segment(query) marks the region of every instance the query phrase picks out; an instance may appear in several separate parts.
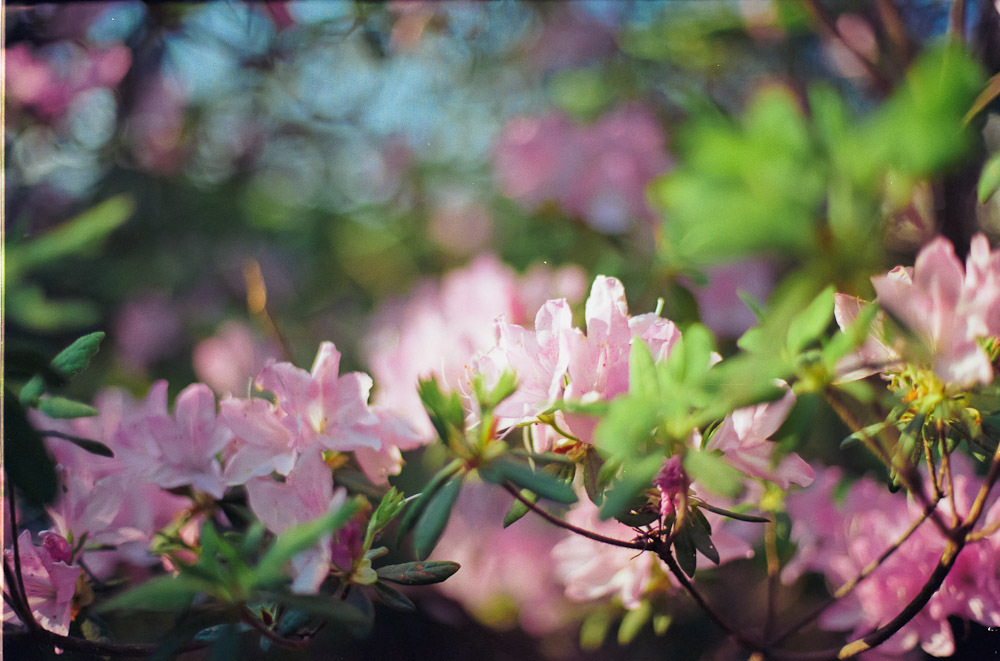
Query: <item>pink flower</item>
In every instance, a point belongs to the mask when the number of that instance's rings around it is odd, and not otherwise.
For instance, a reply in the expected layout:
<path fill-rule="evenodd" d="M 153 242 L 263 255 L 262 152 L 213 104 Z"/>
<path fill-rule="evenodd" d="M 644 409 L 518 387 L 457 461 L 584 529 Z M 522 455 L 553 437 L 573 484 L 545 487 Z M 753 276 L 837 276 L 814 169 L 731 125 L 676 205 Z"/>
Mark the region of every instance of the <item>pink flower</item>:
<path fill-rule="evenodd" d="M 196 376 L 219 394 L 243 394 L 247 393 L 254 377 L 264 368 L 268 361 L 277 358 L 278 350 L 271 344 L 263 342 L 256 338 L 247 325 L 239 322 L 230 322 L 223 325 L 218 334 L 201 341 L 195 348 L 192 357 Z"/>
<path fill-rule="evenodd" d="M 279 535 L 293 526 L 311 521 L 330 511 L 334 511 L 346 504 L 347 492 L 342 488 L 334 491 L 331 471 L 322 458 L 318 447 L 300 456 L 284 482 L 278 482 L 268 477 L 260 477 L 249 480 L 246 485 L 249 506 L 252 511 L 271 532 Z M 294 580 L 292 590 L 302 593 L 316 593 L 330 571 L 335 549 L 343 557 L 344 549 L 335 548 L 334 544 L 328 536 L 315 547 L 297 555 L 292 562 Z"/>
<path fill-rule="evenodd" d="M 706 450 L 721 450 L 726 461 L 733 467 L 750 476 L 774 482 L 784 490 L 792 483 L 807 487 L 814 478 L 814 470 L 795 453 L 789 453 L 774 467 L 772 457 L 777 445 L 769 439 L 783 424 L 795 402 L 795 396 L 789 387 L 783 383 L 779 383 L 786 391 L 781 399 L 739 409 L 726 416 L 719 428 L 711 435 L 706 446 Z"/>
<path fill-rule="evenodd" d="M 903 349 L 900 342 L 893 343 L 887 336 L 885 329 L 885 314 L 879 310 L 872 323 L 864 343 L 858 350 L 842 358 L 837 364 L 836 371 L 839 375 L 838 382 L 848 382 L 902 367 L 899 351 Z M 841 330 L 846 331 L 849 326 L 855 322 L 865 303 L 862 299 L 844 294 L 836 293 L 835 298 L 835 318 Z M 891 271 L 888 276 L 897 277 Z"/>
<path fill-rule="evenodd" d="M 60 550 L 65 542 L 50 542 L 48 535 L 41 547 L 33 545 L 30 532 L 24 529 L 18 537 L 19 554 L 27 601 L 36 620 L 46 630 L 62 635 L 68 635 L 70 622 L 73 618 L 72 603 L 77 581 L 83 574 L 79 567 L 67 564 L 64 553 Z M 19 620 L 4 600 L 3 622 Z M 13 563 L 13 550 L 8 548 L 5 552 L 6 562 Z M 57 557 L 53 556 L 54 549 Z"/>
<path fill-rule="evenodd" d="M 281 421 L 292 433 L 296 447 L 301 450 L 315 443 L 332 450 L 344 452 L 366 447 L 376 451 L 382 446 L 374 427 L 379 420 L 366 403 L 373 382 L 368 375 L 356 372 L 339 375 L 340 354 L 333 343 L 323 342 L 317 355 L 310 373 L 289 363 L 273 363 L 261 371 L 256 380 L 258 386 L 275 394 L 278 407 L 282 413 Z"/>
<path fill-rule="evenodd" d="M 115 339 L 116 347 L 128 367 L 133 370 L 144 370 L 151 364 L 168 356 L 178 347 L 182 336 L 182 325 L 180 319 L 180 310 L 177 304 L 159 292 L 146 293 L 131 300 L 122 308 L 115 321 Z"/>
<path fill-rule="evenodd" d="M 990 265 L 983 239 L 977 238 L 977 247 L 967 286 L 967 276 L 951 245 L 946 239 L 939 237 L 923 248 L 918 255 L 912 272 L 899 266 L 887 275 L 873 277 L 872 281 L 878 296 L 879 303 L 897 317 L 922 339 L 931 355 L 929 360 L 934 371 L 945 381 L 961 388 L 969 387 L 976 383 L 987 384 L 992 381 L 992 368 L 985 352 L 976 342 L 976 338 L 985 331 L 991 331 L 985 315 L 994 313 L 1000 292 L 995 288 L 987 287 L 978 291 L 972 287 L 991 280 L 994 267 Z"/>
<path fill-rule="evenodd" d="M 251 478 L 265 476 L 274 471 L 285 476 L 290 472 L 301 448 L 291 429 L 282 422 L 284 414 L 273 404 L 261 398 L 239 399 L 230 397 L 220 402 L 220 415 L 224 425 L 235 435 L 226 452 L 224 478 L 227 485 L 243 484 Z"/>
<path fill-rule="evenodd" d="M 646 342 L 655 360 L 664 360 L 680 334 L 672 322 L 650 313 L 630 318 L 623 285 L 617 279 L 599 276 L 594 281 L 585 311 L 587 330 L 586 336 L 578 331 L 568 337 L 570 356 L 568 366 L 569 383 L 565 389 L 564 398 L 588 401 L 609 400 L 629 390 L 629 357 L 633 336 Z M 584 442 L 591 443 L 596 419 L 580 415 L 566 415 L 566 422 L 573 434 Z"/>
<path fill-rule="evenodd" d="M 118 442 L 124 447 L 123 461 L 146 479 L 168 489 L 188 485 L 220 499 L 225 491 L 221 467 L 216 457 L 232 439 L 232 432 L 217 419 L 215 396 L 205 384 L 193 384 L 181 392 L 177 398 L 173 417 L 162 413 L 154 413 L 122 424 L 117 433 Z M 165 394 L 166 383 L 162 381 L 152 386 Z"/>
<path fill-rule="evenodd" d="M 756 324 L 757 320 L 752 310 L 738 296 L 742 291 L 760 302 L 766 300 L 774 284 L 774 270 L 770 263 L 764 260 L 747 260 L 713 267 L 707 269 L 708 282 L 706 286 L 691 288 L 697 300 L 702 322 L 718 336 L 737 337 Z"/>
<path fill-rule="evenodd" d="M 551 550 L 556 563 L 555 574 L 566 586 L 566 595 L 577 602 L 617 596 L 627 610 L 636 608 L 650 586 L 654 572 L 666 574 L 667 570 L 654 554 L 610 545 L 570 533 Z M 613 519 L 602 521 L 597 507 L 584 495 L 565 517 L 567 522 L 598 534 L 626 541 L 637 536 L 634 530 Z"/>

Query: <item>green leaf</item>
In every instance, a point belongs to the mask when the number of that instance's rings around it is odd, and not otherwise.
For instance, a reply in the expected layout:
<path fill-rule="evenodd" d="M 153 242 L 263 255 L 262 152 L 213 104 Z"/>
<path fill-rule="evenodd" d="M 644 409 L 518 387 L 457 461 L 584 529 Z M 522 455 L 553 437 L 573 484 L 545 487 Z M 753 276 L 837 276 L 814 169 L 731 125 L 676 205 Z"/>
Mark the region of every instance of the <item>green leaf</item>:
<path fill-rule="evenodd" d="M 375 592 L 382 602 L 394 609 L 406 612 L 411 612 L 416 610 L 414 603 L 407 597 L 392 587 L 381 582 L 377 581 L 372 586 Z"/>
<path fill-rule="evenodd" d="M 612 614 L 607 610 L 598 609 L 594 610 L 585 617 L 580 630 L 580 647 L 585 651 L 591 652 L 597 650 L 602 646 L 604 642 L 613 620 Z"/>
<path fill-rule="evenodd" d="M 8 248 L 6 274 L 10 281 L 16 281 L 25 270 L 46 263 L 51 263 L 69 255 L 94 247 L 104 238 L 128 219 L 134 210 L 134 204 L 128 196 L 121 195 L 105 201 L 50 231 L 28 242 Z"/>
<path fill-rule="evenodd" d="M 371 617 L 349 601 L 345 601 L 335 597 L 321 594 L 313 595 L 286 593 L 270 594 L 270 598 L 288 608 L 318 617 L 358 637 L 364 636 L 371 627 Z M 361 590 L 355 591 L 360 594 Z"/>
<path fill-rule="evenodd" d="M 632 344 L 629 356 L 629 393 L 645 398 L 656 398 L 659 394 L 659 385 L 654 360 L 647 344 L 642 340 L 637 338 Z"/>
<path fill-rule="evenodd" d="M 398 527 L 397 538 L 402 538 L 411 530 L 433 497 L 449 478 L 453 476 L 462 466 L 461 460 L 455 459 L 436 473 L 424 489 L 407 508 Z"/>
<path fill-rule="evenodd" d="M 459 475 L 452 478 L 441 487 L 431 498 L 415 527 L 414 536 L 414 550 L 417 557 L 422 559 L 427 557 L 433 550 L 445 528 L 450 517 L 451 511 L 461 490 L 464 475 Z"/>
<path fill-rule="evenodd" d="M 37 406 L 39 399 L 44 392 L 45 386 L 43 378 L 39 375 L 34 375 L 21 389 L 18 396 L 20 402 L 22 406 L 33 408 Z"/>
<path fill-rule="evenodd" d="M 626 645 L 632 642 L 649 620 L 652 613 L 652 605 L 648 600 L 644 600 L 639 603 L 637 608 L 627 611 L 619 627 L 617 639 L 620 645 Z"/>
<path fill-rule="evenodd" d="M 427 585 L 442 582 L 461 569 L 458 563 L 450 561 L 418 561 L 385 566 L 376 570 L 379 579 L 405 585 Z"/>
<path fill-rule="evenodd" d="M 92 417 L 98 415 L 99 411 L 95 408 L 84 403 L 57 396 L 49 396 L 39 400 L 38 405 L 38 410 L 52 418 L 61 419 L 71 419 L 85 417 Z"/>
<path fill-rule="evenodd" d="M 798 353 L 816 341 L 826 330 L 833 318 L 834 310 L 834 288 L 830 286 L 823 290 L 801 313 L 794 317 L 789 326 L 786 344 L 789 351 L 793 353 Z"/>
<path fill-rule="evenodd" d="M 703 514 L 696 507 L 688 511 L 691 513 L 690 527 L 691 539 L 696 549 L 709 559 L 713 564 L 718 565 L 720 561 L 719 553 L 711 539 L 711 526 Z"/>
<path fill-rule="evenodd" d="M 484 409 L 488 410 L 492 410 L 503 401 L 513 395 L 517 388 L 517 378 L 514 372 L 510 371 L 506 371 L 501 374 L 492 390 L 480 401 Z"/>
<path fill-rule="evenodd" d="M 418 394 L 440 438 L 446 442 L 455 437 L 462 437 L 465 427 L 465 414 L 459 394 L 455 392 L 451 392 L 446 395 L 441 389 L 435 376 L 427 380 L 420 380 L 418 387 Z"/>
<path fill-rule="evenodd" d="M 499 458 L 479 468 L 480 475 L 487 481 L 498 484 L 508 481 L 517 486 L 531 491 L 543 498 L 566 504 L 576 503 L 578 499 L 573 489 L 572 485 L 544 471 L 533 471 L 528 465 L 503 458 Z"/>
<path fill-rule="evenodd" d="M 261 559 L 254 571 L 254 582 L 258 585 L 271 582 L 282 575 L 286 564 L 297 554 L 316 545 L 323 536 L 334 532 L 345 525 L 369 504 L 360 496 L 347 501 L 343 506 L 312 521 L 292 527 L 278 536 L 269 549 Z"/>
<path fill-rule="evenodd" d="M 505 515 L 503 521 L 503 527 L 506 528 L 522 518 L 531 510 L 525 503 L 518 499 L 515 499 Z M 533 504 L 537 502 L 539 498 L 537 494 L 527 489 L 522 489 L 520 492 L 521 497 Z"/>
<path fill-rule="evenodd" d="M 1000 151 L 990 157 L 984 165 L 978 182 L 977 193 L 978 200 L 980 204 L 985 204 L 987 201 L 1000 186 Z"/>
<path fill-rule="evenodd" d="M 601 470 L 603 462 L 597 450 L 591 446 L 587 446 L 584 455 L 582 462 L 583 468 L 583 485 L 588 496 L 593 503 L 599 506 L 603 502 L 605 484 L 601 479 Z"/>
<path fill-rule="evenodd" d="M 243 645 L 242 630 L 238 625 L 243 623 L 231 623 L 222 626 L 210 650 L 206 661 L 228 661 L 243 657 L 242 650 Z"/>
<path fill-rule="evenodd" d="M 179 612 L 187 609 L 197 594 L 211 591 L 212 585 L 206 581 L 192 576 L 181 575 L 176 577 L 164 576 L 154 578 L 97 606 L 97 611 L 102 613 L 119 610 L 133 610 L 157 612 Z"/>
<path fill-rule="evenodd" d="M 663 463 L 663 456 L 649 456 L 628 465 L 606 493 L 604 500 L 600 507 L 600 516 L 603 521 L 624 514 L 629 506 L 638 495 L 645 490 L 651 488 L 653 479 L 659 471 Z"/>
<path fill-rule="evenodd" d="M 396 517 L 405 505 L 405 496 L 392 486 L 389 491 L 384 495 L 369 522 L 363 547 L 366 550 L 370 548 L 376 533 L 387 525 L 392 519 Z"/>
<path fill-rule="evenodd" d="M 5 387 L 3 407 L 4 416 L 3 433 L 4 445 L 3 449 L 4 467 L 13 485 L 20 489 L 27 501 L 36 506 L 46 505 L 54 501 L 57 491 L 57 480 L 54 462 L 47 451 L 41 437 L 29 423 L 19 400 Z"/>
<path fill-rule="evenodd" d="M 93 357 L 98 351 L 105 334 L 104 332 L 95 332 L 79 338 L 68 347 L 59 353 L 51 362 L 52 367 L 65 376 L 71 376 L 77 374 L 86 368 Z"/>
<path fill-rule="evenodd" d="M 722 457 L 709 451 L 690 451 L 685 454 L 683 463 L 685 470 L 692 479 L 711 491 L 720 495 L 732 498 L 737 496 L 741 492 L 743 484 L 743 475 L 724 461 Z"/>
<path fill-rule="evenodd" d="M 689 577 L 693 577 L 697 567 L 697 550 L 691 535 L 691 531 L 690 526 L 685 526 L 674 536 L 673 547 L 676 559 L 683 572 Z"/>

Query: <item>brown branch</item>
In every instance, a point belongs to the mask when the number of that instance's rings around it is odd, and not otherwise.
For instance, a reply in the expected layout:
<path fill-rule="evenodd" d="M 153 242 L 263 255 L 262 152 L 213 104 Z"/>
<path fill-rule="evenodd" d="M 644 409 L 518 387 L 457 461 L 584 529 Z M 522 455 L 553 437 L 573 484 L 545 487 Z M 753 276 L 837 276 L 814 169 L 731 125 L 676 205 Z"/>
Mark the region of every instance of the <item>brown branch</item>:
<path fill-rule="evenodd" d="M 280 647 L 291 650 L 303 650 L 309 645 L 310 641 L 305 638 L 297 641 L 286 638 L 268 627 L 244 605 L 241 612 L 243 622 L 247 623 L 263 636 Z"/>
<path fill-rule="evenodd" d="M 615 546 L 638 550 L 649 550 L 649 544 L 645 542 L 627 541 L 609 537 L 575 526 L 549 513 L 523 497 L 517 489 L 508 483 L 503 483 L 503 487 L 530 510 L 536 513 L 546 520 L 553 524 L 592 540 Z"/>
<path fill-rule="evenodd" d="M 948 38 L 959 44 L 963 44 L 964 42 L 966 11 L 964 0 L 954 0 L 949 10 L 948 27 Z"/>

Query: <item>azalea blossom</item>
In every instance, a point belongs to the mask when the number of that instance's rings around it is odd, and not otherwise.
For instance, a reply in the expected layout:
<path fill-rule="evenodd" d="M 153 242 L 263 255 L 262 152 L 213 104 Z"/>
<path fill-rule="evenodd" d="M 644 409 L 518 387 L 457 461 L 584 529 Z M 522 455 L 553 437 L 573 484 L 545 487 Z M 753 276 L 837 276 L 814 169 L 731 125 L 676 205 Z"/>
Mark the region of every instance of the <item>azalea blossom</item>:
<path fill-rule="evenodd" d="M 296 525 L 311 521 L 330 511 L 336 511 L 347 502 L 347 491 L 342 488 L 334 489 L 331 471 L 323 460 L 318 447 L 300 456 L 284 482 L 279 482 L 268 477 L 259 477 L 249 480 L 246 485 L 248 501 L 251 510 L 272 533 L 279 534 Z M 292 561 L 293 581 L 292 590 L 302 593 L 315 593 L 329 573 L 336 554 L 342 561 L 346 553 L 349 558 L 350 553 L 332 540 L 330 536 L 326 536 L 318 545 L 295 556 Z M 341 569 L 351 568 L 341 565 Z"/>
<path fill-rule="evenodd" d="M 41 546 L 34 546 L 30 531 L 22 530 L 17 540 L 25 591 L 28 603 L 37 622 L 47 630 L 60 635 L 67 635 L 73 617 L 72 604 L 77 582 L 82 574 L 81 568 L 68 563 L 67 545 L 64 539 L 56 539 L 50 532 Z M 4 599 L 3 622 L 20 621 Z M 5 549 L 5 559 L 6 563 L 13 563 L 13 549 Z"/>

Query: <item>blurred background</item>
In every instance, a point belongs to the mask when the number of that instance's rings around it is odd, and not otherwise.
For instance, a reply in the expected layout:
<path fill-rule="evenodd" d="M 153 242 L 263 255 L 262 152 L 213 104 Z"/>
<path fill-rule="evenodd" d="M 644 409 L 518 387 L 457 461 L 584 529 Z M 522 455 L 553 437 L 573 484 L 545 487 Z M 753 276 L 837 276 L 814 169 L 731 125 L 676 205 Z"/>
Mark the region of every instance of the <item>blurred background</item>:
<path fill-rule="evenodd" d="M 702 317 L 727 347 L 755 320 L 736 292 L 763 302 L 787 265 L 779 255 L 682 266 L 669 260 L 664 215 L 651 205 L 646 186 L 677 166 L 675 146 L 692 116 L 738 116 L 759 91 L 778 87 L 801 99 L 807 82 L 825 81 L 860 115 L 883 100 L 924 45 L 949 31 L 951 2 L 871 2 L 583 0 L 574 2 L 363 2 L 300 0 L 289 2 L 5 4 L 5 318 L 7 349 L 51 355 L 86 331 L 105 330 L 109 335 L 92 368 L 73 384 L 76 396 L 89 400 L 102 384 L 143 393 L 154 379 L 169 378 L 172 393 L 198 379 L 222 394 L 245 392 L 250 379 L 268 359 L 287 359 L 307 368 L 320 341 L 332 340 L 344 355 L 342 370 L 360 369 L 374 374 L 378 399 L 389 400 L 400 351 L 427 352 L 458 334 L 474 348 L 487 341 L 497 313 L 528 325 L 546 298 L 567 297 L 578 309 L 598 272 L 623 279 L 634 314 L 651 310 L 664 298 L 664 314 L 681 324 Z M 426 601 L 423 616 L 382 615 L 371 643 L 337 652 L 347 658 L 423 658 L 438 645 L 441 658 L 732 658 L 712 627 L 679 606 L 669 646 L 647 629 L 627 648 L 591 636 L 588 652 L 578 646 L 583 606 L 506 581 L 531 562 L 526 540 L 492 587 L 460 584 Z M 964 24 L 989 71 L 995 72 L 996 8 L 986 1 L 965 3 Z M 891 245 L 898 255 L 911 253 L 939 228 L 922 214 L 919 193 L 902 205 L 910 220 Z M 485 502 L 467 505 L 469 530 L 451 535 L 482 542 L 476 518 L 502 518 Z M 996 227 L 996 206 L 979 208 L 952 237 Z M 405 339 L 419 316 L 436 315 L 441 330 Z M 732 590 L 758 591 L 760 585 L 735 586 L 735 572 L 718 580 Z"/>

